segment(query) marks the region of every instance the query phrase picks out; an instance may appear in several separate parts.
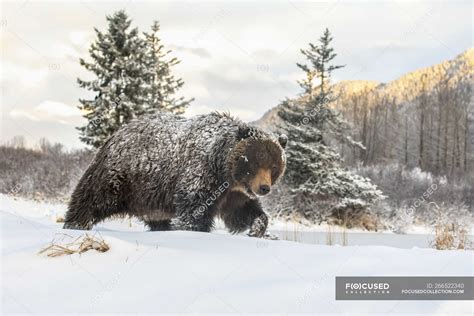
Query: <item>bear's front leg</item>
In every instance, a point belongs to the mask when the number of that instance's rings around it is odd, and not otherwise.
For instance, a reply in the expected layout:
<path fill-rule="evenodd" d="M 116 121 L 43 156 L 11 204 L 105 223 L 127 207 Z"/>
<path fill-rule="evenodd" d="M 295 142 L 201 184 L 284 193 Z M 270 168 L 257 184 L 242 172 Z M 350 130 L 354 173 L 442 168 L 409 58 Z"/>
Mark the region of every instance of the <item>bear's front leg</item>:
<path fill-rule="evenodd" d="M 205 232 L 210 232 L 214 226 L 214 222 L 213 217 L 205 213 L 201 214 L 199 208 L 191 211 L 181 213 L 181 215 L 171 220 L 170 227 L 171 230 L 198 231 Z"/>
<path fill-rule="evenodd" d="M 279 237 L 273 234 L 266 232 L 266 230 L 268 226 L 268 217 L 264 212 L 263 214 L 256 218 L 253 223 L 248 234 L 248 236 L 261 238 L 273 240 L 279 240 Z"/>
<path fill-rule="evenodd" d="M 261 214 L 255 218 L 254 219 L 250 227 L 249 231 L 248 236 L 255 237 L 262 237 L 265 235 L 268 224 L 268 217 L 262 210 L 262 214 Z"/>
<path fill-rule="evenodd" d="M 208 206 L 205 202 L 207 200 L 203 197 L 210 195 L 202 192 L 198 193 L 191 192 L 186 194 L 177 195 L 175 205 L 177 217 L 171 220 L 170 227 L 171 230 L 182 230 L 193 231 L 210 232 L 214 225 L 214 211 L 212 205 Z"/>
<path fill-rule="evenodd" d="M 249 214 L 253 215 L 248 236 L 275 240 L 279 240 L 278 236 L 271 234 L 266 231 L 268 226 L 269 219 L 267 214 L 263 210 L 259 202 L 255 200 L 251 200 L 250 202 L 246 204 L 246 205 L 250 211 Z"/>
<path fill-rule="evenodd" d="M 231 233 L 239 233 L 249 229 L 248 235 L 252 237 L 264 237 L 268 223 L 268 216 L 263 210 L 258 200 L 253 200 L 249 199 L 241 205 L 237 204 L 238 199 L 231 196 L 227 197 L 229 202 L 225 205 L 221 211 L 221 216 L 226 226 Z M 241 193 L 233 193 L 237 195 Z"/>

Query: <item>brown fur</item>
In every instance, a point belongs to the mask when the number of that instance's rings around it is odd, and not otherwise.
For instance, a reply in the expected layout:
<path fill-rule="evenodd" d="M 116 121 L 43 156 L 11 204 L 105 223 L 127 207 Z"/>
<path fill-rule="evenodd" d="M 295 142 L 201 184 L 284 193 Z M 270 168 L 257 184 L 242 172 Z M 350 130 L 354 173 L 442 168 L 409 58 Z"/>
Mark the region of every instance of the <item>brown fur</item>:
<path fill-rule="evenodd" d="M 270 139 L 244 139 L 236 145 L 228 159 L 228 170 L 233 171 L 231 176 L 235 181 L 231 188 L 231 191 L 237 192 L 243 192 L 253 199 L 257 194 L 261 185 L 267 185 L 270 187 L 277 182 L 284 172 L 286 164 L 284 157 L 281 156 L 281 148 L 279 144 Z"/>
<path fill-rule="evenodd" d="M 271 174 L 271 170 L 270 169 L 266 169 L 260 168 L 257 172 L 254 178 L 250 180 L 250 186 L 253 192 L 258 192 L 259 188 L 263 185 L 266 185 L 270 187 L 272 184 Z"/>
<path fill-rule="evenodd" d="M 263 131 L 224 114 L 214 113 L 197 117 L 189 120 L 164 113 L 143 117 L 123 127 L 106 141 L 82 177 L 72 195 L 65 221 L 64 229 L 90 229 L 97 223 L 109 217 L 131 215 L 141 218 L 152 230 L 180 230 L 209 231 L 213 228 L 215 216 L 221 216 L 231 232 L 240 232 L 249 229 L 249 235 L 259 237 L 264 235 L 268 219 L 256 196 L 265 195 L 283 174 L 285 167 L 284 147 L 287 141 L 286 136 L 280 135 L 277 140 Z"/>
<path fill-rule="evenodd" d="M 250 138 L 241 140 L 232 150 L 227 160 L 228 168 L 231 172 L 230 178 L 234 180 L 229 189 L 220 196 L 215 205 L 216 214 L 221 218 L 232 233 L 238 233 L 250 227 L 249 235 L 260 237 L 265 231 L 268 221 L 268 217 L 263 211 L 257 198 L 257 195 L 263 195 L 260 188 L 264 185 L 270 189 L 279 179 L 283 175 L 286 163 L 282 148 L 285 145 L 270 139 L 254 139 Z"/>

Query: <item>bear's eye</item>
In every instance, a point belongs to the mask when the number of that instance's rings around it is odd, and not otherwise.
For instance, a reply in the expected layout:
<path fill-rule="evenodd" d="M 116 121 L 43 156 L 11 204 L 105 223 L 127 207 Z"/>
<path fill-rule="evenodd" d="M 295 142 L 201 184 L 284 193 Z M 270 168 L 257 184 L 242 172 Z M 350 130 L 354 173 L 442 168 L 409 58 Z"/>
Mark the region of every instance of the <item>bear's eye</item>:
<path fill-rule="evenodd" d="M 275 171 L 279 170 L 278 169 L 278 166 L 274 165 L 273 167 L 272 165 L 272 170 Z"/>

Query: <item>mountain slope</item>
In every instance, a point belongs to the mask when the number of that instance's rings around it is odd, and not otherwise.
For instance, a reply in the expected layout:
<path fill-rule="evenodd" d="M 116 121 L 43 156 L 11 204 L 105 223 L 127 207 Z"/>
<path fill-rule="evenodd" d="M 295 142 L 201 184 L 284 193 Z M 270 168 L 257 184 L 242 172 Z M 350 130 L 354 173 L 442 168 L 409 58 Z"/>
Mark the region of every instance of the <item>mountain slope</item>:
<path fill-rule="evenodd" d="M 474 74 L 474 48 L 471 48 L 454 58 L 432 66 L 416 70 L 388 83 L 381 83 L 374 81 L 353 80 L 351 81 L 342 81 L 333 85 L 333 89 L 335 93 L 339 98 L 334 106 L 339 109 L 343 108 L 349 99 L 362 93 L 376 93 L 389 99 L 395 99 L 398 104 L 403 104 L 414 101 L 422 92 L 422 78 L 426 75 L 429 79 L 425 87 L 426 90 L 431 91 L 435 89 L 437 83 L 437 79 L 444 77 L 450 78 L 449 83 L 452 86 L 459 86 L 459 89 L 465 89 L 466 84 L 472 83 L 472 79 Z M 275 106 L 264 114 L 260 119 L 253 123 L 263 128 L 272 129 L 281 122 L 278 113 L 279 106 Z"/>

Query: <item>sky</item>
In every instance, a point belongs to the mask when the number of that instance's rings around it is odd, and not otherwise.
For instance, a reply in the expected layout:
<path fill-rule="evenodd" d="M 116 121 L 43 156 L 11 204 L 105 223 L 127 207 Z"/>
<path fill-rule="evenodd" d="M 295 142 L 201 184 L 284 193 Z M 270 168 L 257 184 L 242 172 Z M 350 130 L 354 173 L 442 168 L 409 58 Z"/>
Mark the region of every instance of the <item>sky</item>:
<path fill-rule="evenodd" d="M 1 132 L 0 143 L 4 143 L 17 135 L 23 135 L 29 146 L 34 146 L 43 138 L 62 143 L 68 148 L 84 148 L 75 127 L 86 124 L 77 107 L 79 98 L 91 97 L 91 93 L 78 87 L 76 78 L 92 79 L 91 74 L 79 65 L 78 58 L 88 58 L 88 48 L 95 38 L 94 28 L 106 30 L 105 16 L 124 8 L 140 31 L 148 31 L 154 19 L 160 22 L 162 43 L 182 62 L 174 68 L 174 73 L 186 82 L 179 95 L 196 98 L 184 115 L 191 116 L 216 110 L 227 111 L 245 121 L 256 120 L 282 100 L 301 93 L 296 81 L 304 76 L 295 63 L 305 61 L 299 50 L 307 47 L 310 42 L 315 43 L 327 26 L 335 37 L 333 43 L 337 54 L 336 63 L 347 65 L 333 74 L 333 80 L 371 80 L 386 83 L 408 72 L 453 58 L 473 46 L 473 5 L 471 1 L 284 1 L 157 1 L 153 2 L 137 1 L 51 1 L 47 2 L 27 1 L 2 2 L 0 27 L 1 33 Z"/>

